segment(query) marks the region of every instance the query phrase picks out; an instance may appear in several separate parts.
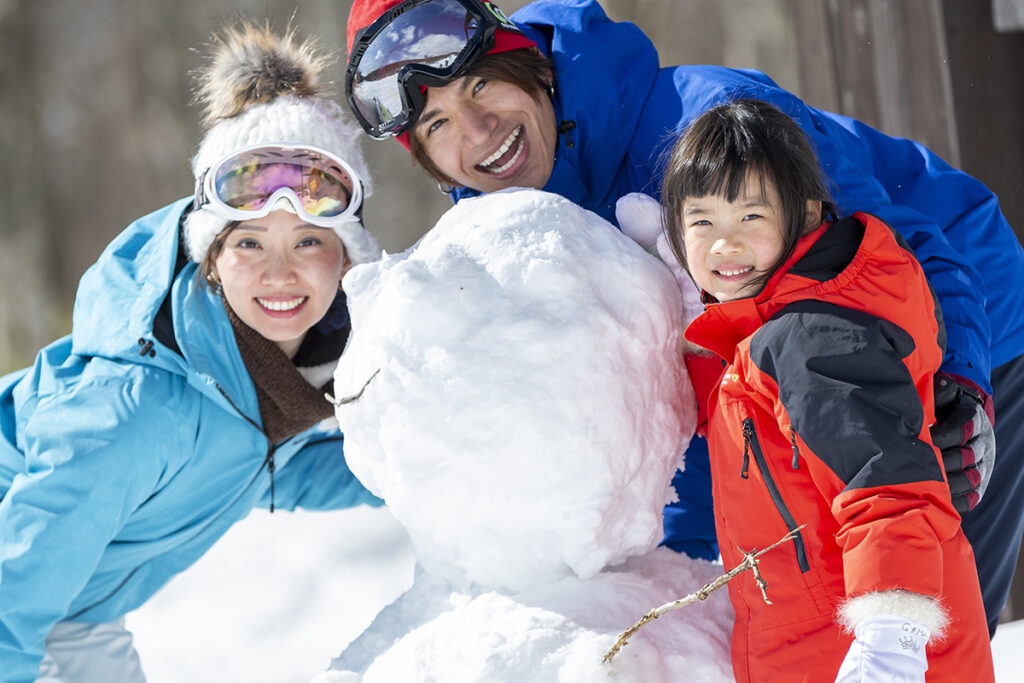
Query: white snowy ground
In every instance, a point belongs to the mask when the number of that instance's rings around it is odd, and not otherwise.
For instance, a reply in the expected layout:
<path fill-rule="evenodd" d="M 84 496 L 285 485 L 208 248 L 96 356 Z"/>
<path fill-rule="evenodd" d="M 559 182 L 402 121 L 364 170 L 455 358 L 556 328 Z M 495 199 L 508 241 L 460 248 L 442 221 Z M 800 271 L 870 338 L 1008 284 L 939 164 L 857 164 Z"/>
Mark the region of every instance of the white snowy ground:
<path fill-rule="evenodd" d="M 405 590 L 412 581 L 412 551 L 405 533 L 386 509 L 361 509 L 328 513 L 273 513 L 258 510 L 233 528 L 204 558 L 172 582 L 150 602 L 127 617 L 150 683 L 306 683 L 329 667 L 330 661 L 369 624 L 376 612 Z M 1001 625 L 994 641 L 997 681 L 1011 683 L 1024 681 L 1024 620 Z"/>
<path fill-rule="evenodd" d="M 149 683 L 306 683 L 326 669 L 333 658 L 371 622 L 376 613 L 403 592 L 412 581 L 413 557 L 408 537 L 387 509 L 363 507 L 339 512 L 290 512 L 256 510 L 230 530 L 201 560 L 173 580 L 147 604 L 127 616 L 127 626 L 133 633 Z"/>

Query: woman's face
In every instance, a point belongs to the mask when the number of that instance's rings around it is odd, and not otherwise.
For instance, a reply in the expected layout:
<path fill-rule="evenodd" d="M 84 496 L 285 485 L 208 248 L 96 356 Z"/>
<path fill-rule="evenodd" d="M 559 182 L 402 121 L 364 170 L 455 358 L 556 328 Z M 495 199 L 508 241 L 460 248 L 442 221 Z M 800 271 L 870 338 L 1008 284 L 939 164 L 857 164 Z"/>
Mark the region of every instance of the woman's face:
<path fill-rule="evenodd" d="M 759 176 L 750 173 L 738 197 L 730 203 L 723 194 L 687 198 L 683 205 L 681 221 L 688 270 L 698 286 L 722 302 L 755 295 L 760 288 L 757 278 L 776 264 L 784 249 L 782 222 L 778 192 L 770 180 L 765 178 L 763 195 Z"/>
<path fill-rule="evenodd" d="M 417 138 L 426 154 L 438 169 L 458 184 L 486 193 L 511 187 L 543 188 L 552 173 L 557 135 L 553 105 L 545 95 L 536 99 L 514 84 L 470 76 L 458 79 L 445 86 L 428 88 L 425 109 L 411 132 Z"/>
<path fill-rule="evenodd" d="M 242 222 L 228 234 L 223 249 L 213 264 L 225 298 L 239 319 L 267 339 L 276 343 L 291 359 L 298 349 L 307 331 L 323 317 L 338 292 L 340 279 L 349 266 L 341 239 L 333 230 L 310 225 L 289 211 L 277 210 L 262 218 Z"/>

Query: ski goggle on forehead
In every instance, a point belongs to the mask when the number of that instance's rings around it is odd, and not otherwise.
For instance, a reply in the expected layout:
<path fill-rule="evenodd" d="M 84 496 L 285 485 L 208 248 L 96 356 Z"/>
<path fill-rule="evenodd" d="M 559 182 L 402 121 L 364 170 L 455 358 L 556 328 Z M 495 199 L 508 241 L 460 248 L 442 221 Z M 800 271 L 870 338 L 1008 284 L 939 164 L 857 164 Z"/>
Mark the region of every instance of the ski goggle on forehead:
<path fill-rule="evenodd" d="M 316 226 L 328 228 L 359 220 L 362 201 L 362 183 L 358 175 L 346 162 L 330 152 L 313 146 L 271 143 L 250 146 L 234 151 L 227 157 L 207 170 L 197 183 L 195 204 L 196 208 L 208 208 L 226 220 L 249 220 L 266 216 L 273 211 L 280 198 L 286 198 L 300 218 Z"/>
<path fill-rule="evenodd" d="M 493 47 L 496 29 L 522 34 L 520 30 L 497 6 L 478 0 L 407 0 L 386 12 L 362 32 L 354 42 L 346 74 L 345 90 L 349 105 L 360 124 L 373 138 L 382 139 L 403 133 L 413 126 L 427 101 L 422 87 L 442 86 L 460 77 L 461 73 Z"/>

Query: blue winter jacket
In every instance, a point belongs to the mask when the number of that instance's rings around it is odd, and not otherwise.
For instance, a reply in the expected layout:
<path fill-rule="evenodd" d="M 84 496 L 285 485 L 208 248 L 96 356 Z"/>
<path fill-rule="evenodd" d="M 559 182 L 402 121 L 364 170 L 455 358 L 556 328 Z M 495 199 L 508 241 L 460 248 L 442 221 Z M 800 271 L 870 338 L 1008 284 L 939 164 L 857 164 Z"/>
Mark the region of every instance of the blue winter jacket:
<path fill-rule="evenodd" d="M 72 334 L 41 350 L 32 368 L 0 378 L 0 681 L 35 681 L 48 630 L 59 620 L 108 622 L 141 605 L 173 576 L 195 562 L 233 524 L 269 499 L 268 457 L 273 452 L 275 507 L 326 509 L 379 503 L 348 470 L 342 451 L 342 434 L 334 427 L 315 427 L 275 445 L 262 432 L 256 392 L 240 354 L 220 298 L 196 284 L 196 264 L 189 263 L 175 275 L 179 219 L 191 200 L 182 200 L 136 221 L 117 237 L 82 279 L 75 304 Z"/>
<path fill-rule="evenodd" d="M 595 0 L 536 0 L 511 16 L 554 61 L 556 74 L 555 112 L 558 121 L 573 121 L 576 127 L 560 136 L 554 171 L 545 189 L 562 195 L 614 222 L 615 200 L 637 190 L 659 197 L 662 159 L 686 124 L 709 107 L 743 97 L 770 101 L 797 120 L 813 141 L 843 216 L 858 210 L 878 215 L 901 232 L 913 248 L 940 299 L 949 337 L 943 369 L 969 378 L 990 390 L 990 370 L 1024 353 L 1024 249 L 1000 212 L 997 199 L 982 183 L 945 163 L 922 145 L 909 140 L 890 137 L 852 119 L 812 108 L 759 72 L 704 65 L 689 65 L 659 68 L 657 51 L 646 36 L 634 24 L 611 22 Z M 477 193 L 466 188 L 457 188 L 454 199 Z"/>
<path fill-rule="evenodd" d="M 760 72 L 696 64 L 659 68 L 657 51 L 635 24 L 611 22 L 595 0 L 534 0 L 511 17 L 555 63 L 555 117 L 560 124 L 571 120 L 575 127 L 561 126 L 552 175 L 544 189 L 561 195 L 613 222 L 616 199 L 633 191 L 660 197 L 661 163 L 686 124 L 711 106 L 743 97 L 769 101 L 794 118 L 811 138 L 843 216 L 860 210 L 879 216 L 900 231 L 911 245 L 940 301 L 949 339 L 942 369 L 968 378 L 990 391 L 990 369 L 1024 353 L 1024 251 L 999 209 L 997 199 L 981 182 L 951 167 L 919 143 L 887 136 L 857 121 L 810 107 Z M 675 480 L 682 502 L 665 510 L 669 544 L 698 556 L 709 556 L 714 537 L 706 443 L 696 438 L 687 454 L 687 471 Z M 456 188 L 453 199 L 478 194 L 468 188 Z"/>

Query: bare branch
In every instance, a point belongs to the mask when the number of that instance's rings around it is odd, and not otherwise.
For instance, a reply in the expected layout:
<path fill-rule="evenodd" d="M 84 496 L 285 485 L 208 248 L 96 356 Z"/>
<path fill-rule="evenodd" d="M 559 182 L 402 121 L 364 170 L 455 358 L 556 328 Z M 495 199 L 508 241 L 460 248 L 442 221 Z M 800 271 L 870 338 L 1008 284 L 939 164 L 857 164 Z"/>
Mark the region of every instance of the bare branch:
<path fill-rule="evenodd" d="M 359 391 L 355 394 L 347 397 L 336 399 L 328 393 L 323 396 L 336 407 L 354 402 L 360 398 L 370 383 L 380 371 L 379 367 L 367 380 Z"/>
<path fill-rule="evenodd" d="M 798 531 L 807 525 L 801 525 L 770 546 L 760 551 L 754 550 L 747 552 L 741 550 L 744 554 L 744 559 L 735 567 L 698 590 L 682 598 L 653 609 L 641 618 L 638 622 L 618 636 L 612 647 L 603 657 L 603 662 L 611 662 L 614 657 L 633 635 L 637 633 L 643 626 L 668 612 L 705 599 L 714 591 L 727 583 L 740 573 L 750 569 L 754 571 L 755 579 L 767 604 L 772 604 L 767 597 L 767 585 L 760 573 L 758 567 L 760 556 L 782 544 L 796 535 Z"/>

